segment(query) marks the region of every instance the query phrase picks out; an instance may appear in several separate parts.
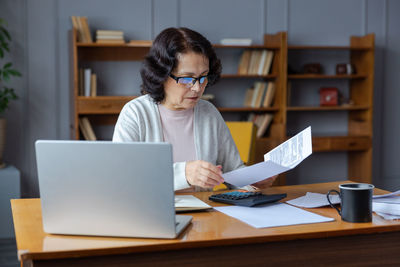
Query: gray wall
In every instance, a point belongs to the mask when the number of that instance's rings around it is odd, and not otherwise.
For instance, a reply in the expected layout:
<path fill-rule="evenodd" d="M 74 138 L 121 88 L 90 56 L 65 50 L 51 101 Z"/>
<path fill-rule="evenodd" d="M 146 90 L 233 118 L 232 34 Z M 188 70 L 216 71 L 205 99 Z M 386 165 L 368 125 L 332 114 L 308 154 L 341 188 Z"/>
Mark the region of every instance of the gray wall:
<path fill-rule="evenodd" d="M 124 30 L 127 39 L 152 39 L 163 29 L 170 26 L 186 26 L 199 31 L 215 43 L 225 37 L 248 37 L 261 44 L 263 34 L 287 30 L 290 44 L 348 45 L 350 35 L 362 35 L 374 31 L 376 35 L 376 61 L 374 123 L 374 185 L 390 189 L 400 187 L 400 170 L 396 160 L 400 145 L 396 138 L 400 130 L 400 122 L 396 118 L 400 111 L 397 102 L 400 98 L 398 87 L 399 82 L 398 68 L 400 64 L 400 39 L 399 20 L 400 2 L 393 0 L 376 1 L 372 0 L 220 0 L 151 0 L 30 0 L 0 0 L 0 16 L 8 20 L 14 40 L 10 57 L 24 76 L 13 83 L 21 99 L 13 103 L 7 115 L 9 125 L 6 161 L 20 169 L 22 173 L 22 192 L 24 196 L 38 196 L 38 190 L 33 142 L 38 139 L 68 139 L 70 126 L 70 58 L 68 31 L 71 27 L 70 15 L 87 16 L 93 32 L 96 28 Z M 297 169 L 288 175 L 288 183 L 304 183 L 347 179 L 347 162 L 345 153 L 315 154 Z M 99 84 L 99 90 L 105 94 L 131 94 L 139 91 L 138 63 L 111 62 L 96 64 L 97 72 L 104 72 L 104 78 Z M 222 102 L 241 103 L 241 90 L 246 82 L 228 81 L 222 82 L 212 90 Z M 225 72 L 236 69 L 229 56 L 222 55 Z M 309 120 L 306 115 L 292 119 L 299 123 L 298 129 Z M 341 126 L 347 115 L 337 115 L 342 132 L 347 130 Z M 109 128 L 102 130 L 105 139 L 113 131 Z M 115 78 L 117 72 L 119 79 Z"/>

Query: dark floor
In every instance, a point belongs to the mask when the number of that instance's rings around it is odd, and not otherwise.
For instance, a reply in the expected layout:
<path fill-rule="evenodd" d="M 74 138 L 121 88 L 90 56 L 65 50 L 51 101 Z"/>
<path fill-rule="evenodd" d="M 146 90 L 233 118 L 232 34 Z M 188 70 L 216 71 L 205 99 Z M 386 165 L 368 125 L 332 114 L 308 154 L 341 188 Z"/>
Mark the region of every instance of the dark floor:
<path fill-rule="evenodd" d="M 0 239 L 0 267 L 15 267 L 20 266 L 19 262 L 17 258 L 17 251 L 15 239 Z"/>

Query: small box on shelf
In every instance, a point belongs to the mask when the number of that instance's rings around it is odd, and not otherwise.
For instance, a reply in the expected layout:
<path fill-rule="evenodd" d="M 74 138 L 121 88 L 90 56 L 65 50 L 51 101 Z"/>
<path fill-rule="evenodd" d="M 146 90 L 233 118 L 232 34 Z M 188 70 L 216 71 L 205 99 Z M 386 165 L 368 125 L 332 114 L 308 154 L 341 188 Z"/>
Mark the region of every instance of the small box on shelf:
<path fill-rule="evenodd" d="M 320 106 L 338 106 L 339 102 L 339 93 L 337 88 L 335 87 L 323 87 L 325 88 L 320 88 L 320 92 L 319 90 L 320 96 Z"/>

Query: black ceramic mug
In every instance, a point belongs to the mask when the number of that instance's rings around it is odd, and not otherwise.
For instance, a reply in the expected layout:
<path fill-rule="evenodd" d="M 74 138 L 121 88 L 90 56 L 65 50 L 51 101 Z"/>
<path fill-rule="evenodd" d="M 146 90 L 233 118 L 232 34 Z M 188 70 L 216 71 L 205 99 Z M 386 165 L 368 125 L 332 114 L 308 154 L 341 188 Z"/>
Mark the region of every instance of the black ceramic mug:
<path fill-rule="evenodd" d="M 349 222 L 372 222 L 372 198 L 374 186 L 370 184 L 358 183 L 350 183 L 348 184 L 343 184 L 339 185 L 340 193 L 336 190 L 331 190 L 327 193 L 327 197 L 328 201 L 332 207 L 336 209 L 343 220 Z M 329 197 L 332 192 L 334 192 L 338 194 L 341 200 L 341 210 L 332 204 Z"/>

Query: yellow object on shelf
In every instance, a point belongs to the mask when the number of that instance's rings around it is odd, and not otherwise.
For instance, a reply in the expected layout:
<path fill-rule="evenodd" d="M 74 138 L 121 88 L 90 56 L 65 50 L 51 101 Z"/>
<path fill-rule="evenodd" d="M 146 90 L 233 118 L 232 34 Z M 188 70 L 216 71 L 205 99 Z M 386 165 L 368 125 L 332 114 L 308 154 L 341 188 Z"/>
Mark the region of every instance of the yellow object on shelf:
<path fill-rule="evenodd" d="M 231 122 L 226 122 L 227 125 L 230 131 L 234 141 L 238 149 L 240 156 L 242 160 L 246 165 L 250 165 L 254 164 L 255 156 L 256 126 L 251 122 L 239 122 L 233 121 Z"/>
<path fill-rule="evenodd" d="M 240 156 L 242 160 L 246 165 L 250 165 L 254 164 L 255 158 L 255 154 L 256 128 L 253 122 L 241 122 L 231 121 L 226 123 L 230 131 L 234 141 L 238 149 Z M 225 190 L 229 188 L 224 184 L 219 185 L 214 187 L 213 191 Z"/>

